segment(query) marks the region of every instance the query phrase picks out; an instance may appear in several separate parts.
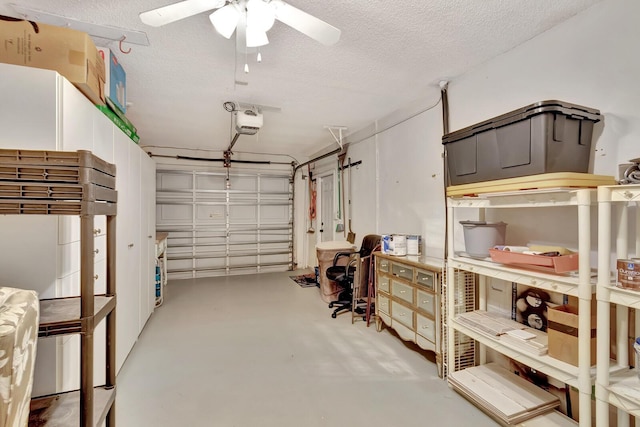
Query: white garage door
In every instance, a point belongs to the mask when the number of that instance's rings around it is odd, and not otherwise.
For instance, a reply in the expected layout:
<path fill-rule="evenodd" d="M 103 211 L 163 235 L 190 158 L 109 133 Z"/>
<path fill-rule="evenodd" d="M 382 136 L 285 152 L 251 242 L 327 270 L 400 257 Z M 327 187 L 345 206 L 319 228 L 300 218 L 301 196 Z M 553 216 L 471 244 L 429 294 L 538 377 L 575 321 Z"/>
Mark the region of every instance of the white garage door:
<path fill-rule="evenodd" d="M 271 173 L 230 173 L 227 180 L 227 173 L 158 169 L 157 174 L 157 230 L 168 232 L 168 268 L 169 278 L 201 277 L 274 271 L 284 271 L 292 269 L 292 192 L 291 175 Z"/>

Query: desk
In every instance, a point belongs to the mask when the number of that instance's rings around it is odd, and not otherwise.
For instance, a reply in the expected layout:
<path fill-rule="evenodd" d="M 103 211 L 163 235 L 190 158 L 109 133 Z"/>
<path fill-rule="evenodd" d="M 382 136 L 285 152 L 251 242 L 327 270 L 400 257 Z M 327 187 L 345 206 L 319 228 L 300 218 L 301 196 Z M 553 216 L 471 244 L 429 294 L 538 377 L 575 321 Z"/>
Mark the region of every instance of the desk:
<path fill-rule="evenodd" d="M 156 232 L 156 241 L 155 245 L 156 255 L 156 261 L 157 265 L 156 270 L 156 298 L 155 305 L 156 307 L 160 306 L 163 302 L 164 290 L 164 286 L 166 286 L 167 280 L 167 248 L 168 232 Z"/>

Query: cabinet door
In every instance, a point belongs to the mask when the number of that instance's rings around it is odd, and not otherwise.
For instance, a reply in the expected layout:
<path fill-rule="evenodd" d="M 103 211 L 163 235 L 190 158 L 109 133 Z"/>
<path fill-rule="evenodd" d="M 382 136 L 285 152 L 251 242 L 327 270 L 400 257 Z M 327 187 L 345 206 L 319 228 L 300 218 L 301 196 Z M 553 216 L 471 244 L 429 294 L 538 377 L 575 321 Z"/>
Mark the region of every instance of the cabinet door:
<path fill-rule="evenodd" d="M 59 87 L 62 78 L 54 71 L 32 68 L 0 63 L 0 91 L 3 100 L 0 104 L 0 148 L 44 149 L 49 150 L 60 149 L 58 138 L 59 122 Z"/>
<path fill-rule="evenodd" d="M 155 162 L 147 155 L 141 151 L 141 191 L 140 204 L 141 226 L 141 258 L 140 262 L 141 268 L 140 305 L 140 329 L 141 331 L 155 307 L 155 193 Z"/>
<path fill-rule="evenodd" d="M 94 134 L 93 139 L 93 153 L 100 158 L 110 163 L 114 162 L 113 144 L 114 132 L 116 129 L 112 122 L 99 110 L 94 107 L 93 110 L 93 130 Z"/>
<path fill-rule="evenodd" d="M 63 102 L 61 104 L 61 125 L 60 129 L 61 143 L 61 149 L 66 151 L 85 150 L 93 151 L 93 112 L 98 109 L 76 88 L 67 79 L 61 79 L 61 90 Z"/>
<path fill-rule="evenodd" d="M 114 132 L 114 162 L 116 166 L 116 188 L 118 192 L 116 227 L 116 291 L 117 295 L 116 354 L 116 366 L 119 370 L 138 337 L 138 295 L 137 280 L 134 276 L 134 266 L 138 261 L 132 257 L 134 242 L 131 236 L 136 230 L 135 226 L 137 222 L 134 217 L 138 215 L 137 204 L 131 204 L 131 194 L 134 186 L 130 178 L 130 145 L 134 143 L 123 133 L 117 129 Z"/>

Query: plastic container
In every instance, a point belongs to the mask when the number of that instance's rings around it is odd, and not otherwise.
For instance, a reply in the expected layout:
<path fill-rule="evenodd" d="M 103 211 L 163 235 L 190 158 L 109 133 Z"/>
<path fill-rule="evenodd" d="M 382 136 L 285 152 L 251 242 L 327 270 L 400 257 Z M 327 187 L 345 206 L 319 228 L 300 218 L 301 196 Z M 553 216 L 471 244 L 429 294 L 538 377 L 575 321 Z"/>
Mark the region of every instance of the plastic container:
<path fill-rule="evenodd" d="M 503 222 L 493 223 L 489 223 L 482 221 L 459 221 L 463 227 L 465 246 L 465 251 L 470 257 L 483 258 L 489 257 L 489 250 L 495 246 L 505 244 L 506 228 L 507 224 Z"/>
<path fill-rule="evenodd" d="M 421 248 L 422 236 L 418 235 L 408 235 L 407 238 L 407 255 L 421 255 Z"/>
<path fill-rule="evenodd" d="M 579 264 L 579 254 L 574 254 L 554 256 L 535 255 L 496 249 L 488 249 L 492 260 L 498 263 L 515 265 L 515 266 L 534 269 L 546 272 L 560 274 L 578 270 Z"/>
<path fill-rule="evenodd" d="M 450 184 L 455 185 L 555 172 L 568 172 L 587 173 L 590 159 L 593 124 L 602 119 L 599 110 L 555 100 L 549 100 L 535 103 L 443 136 L 442 140 L 445 147 Z"/>

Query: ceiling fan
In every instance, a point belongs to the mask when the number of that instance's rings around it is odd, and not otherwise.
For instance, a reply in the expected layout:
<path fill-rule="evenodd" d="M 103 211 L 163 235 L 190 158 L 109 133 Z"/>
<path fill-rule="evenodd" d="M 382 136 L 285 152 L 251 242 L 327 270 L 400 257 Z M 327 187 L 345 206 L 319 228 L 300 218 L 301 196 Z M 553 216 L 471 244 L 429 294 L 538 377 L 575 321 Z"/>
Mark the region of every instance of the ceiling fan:
<path fill-rule="evenodd" d="M 267 32 L 277 20 L 289 26 L 315 40 L 325 45 L 333 45 L 340 39 L 341 30 L 281 0 L 185 0 L 180 2 L 140 13 L 140 18 L 144 24 L 156 27 L 171 23 L 197 14 L 216 9 L 210 15 L 210 19 L 217 32 L 229 40 L 235 31 L 238 49 L 242 49 L 262 46 L 268 44 Z"/>

